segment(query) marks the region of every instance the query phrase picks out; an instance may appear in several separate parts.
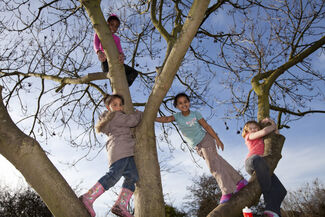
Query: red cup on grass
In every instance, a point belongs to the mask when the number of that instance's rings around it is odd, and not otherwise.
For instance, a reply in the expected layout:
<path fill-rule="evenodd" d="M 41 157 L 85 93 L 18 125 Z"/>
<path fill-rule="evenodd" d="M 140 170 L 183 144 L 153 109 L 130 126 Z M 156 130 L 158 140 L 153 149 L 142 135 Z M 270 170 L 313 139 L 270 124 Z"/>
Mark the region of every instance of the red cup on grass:
<path fill-rule="evenodd" d="M 253 217 L 253 215 L 251 209 L 247 207 L 246 207 L 241 211 L 243 212 L 243 216 L 246 217 Z"/>

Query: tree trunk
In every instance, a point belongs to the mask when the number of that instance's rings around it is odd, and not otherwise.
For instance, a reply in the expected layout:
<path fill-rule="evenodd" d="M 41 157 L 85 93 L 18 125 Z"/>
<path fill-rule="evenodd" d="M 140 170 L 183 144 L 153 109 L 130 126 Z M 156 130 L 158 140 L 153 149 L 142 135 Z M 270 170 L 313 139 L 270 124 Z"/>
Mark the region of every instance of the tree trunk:
<path fill-rule="evenodd" d="M 110 80 L 110 84 L 113 92 L 122 95 L 125 101 L 125 112 L 129 113 L 133 112 L 133 107 L 131 97 L 126 78 L 124 66 L 118 61 L 119 53 L 115 43 L 112 34 L 109 29 L 106 21 L 100 7 L 100 0 L 79 0 L 84 6 L 93 25 L 93 27 L 99 38 L 104 49 L 107 59 L 109 66 L 109 72 L 107 75 Z"/>
<path fill-rule="evenodd" d="M 34 139 L 24 134 L 12 121 L 2 101 L 2 88 L 0 85 L 0 153 L 20 171 L 31 187 L 33 187 L 40 196 L 54 216 L 59 217 L 89 217 L 89 214 L 77 197 L 68 184 L 48 158 L 38 142 Z"/>
<path fill-rule="evenodd" d="M 270 117 L 270 111 L 269 96 L 268 91 L 266 94 L 265 92 L 267 91 L 263 91 L 264 94 L 262 95 L 258 95 L 258 107 L 257 120 L 260 121 L 266 117 Z"/>
<path fill-rule="evenodd" d="M 137 128 L 136 137 L 137 135 L 136 153 L 135 158 L 140 178 L 137 184 L 137 188 L 135 196 L 135 215 L 138 217 L 146 217 L 150 216 L 157 217 L 165 217 L 164 204 L 161 183 L 160 172 L 157 155 L 156 147 L 156 143 L 154 131 L 154 121 L 161 103 L 166 95 L 171 86 L 178 69 L 203 19 L 205 12 L 208 7 L 210 1 L 206 0 L 196 0 L 193 3 L 183 27 L 180 35 L 176 41 L 169 54 L 161 71 L 157 76 L 153 89 L 146 105 L 143 119 L 141 123 Z"/>
<path fill-rule="evenodd" d="M 249 184 L 240 191 L 238 193 L 234 194 L 232 198 L 226 203 L 220 205 L 216 207 L 213 211 L 209 213 L 208 217 L 235 217 L 242 216 L 242 209 L 246 206 L 250 207 L 257 204 L 261 195 L 261 190 L 259 184 L 255 175 L 253 175 L 249 181 Z M 284 143 L 285 137 L 278 134 L 273 133 L 267 136 L 266 136 L 264 140 L 265 144 L 265 155 L 264 159 L 266 160 L 268 165 L 270 169 L 270 173 L 272 174 L 282 156 L 281 155 L 281 151 Z"/>
<path fill-rule="evenodd" d="M 140 178 L 136 185 L 135 198 L 135 216 L 165 216 L 164 204 L 160 171 L 156 146 L 156 141 L 153 123 L 154 122 L 142 121 L 141 125 L 137 127 L 136 134 L 137 145 L 136 149 L 135 158 Z"/>

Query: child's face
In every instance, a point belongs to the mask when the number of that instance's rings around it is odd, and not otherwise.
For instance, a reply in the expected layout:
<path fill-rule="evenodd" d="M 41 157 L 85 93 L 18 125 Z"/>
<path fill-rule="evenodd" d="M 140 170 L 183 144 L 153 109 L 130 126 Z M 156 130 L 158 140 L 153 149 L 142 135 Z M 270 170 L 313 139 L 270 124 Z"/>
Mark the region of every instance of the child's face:
<path fill-rule="evenodd" d="M 182 96 L 178 98 L 177 101 L 177 106 L 176 106 L 179 110 L 183 112 L 187 112 L 189 110 L 190 106 L 190 102 L 186 97 Z"/>
<path fill-rule="evenodd" d="M 108 21 L 108 25 L 110 30 L 113 34 L 117 32 L 118 28 L 119 28 L 120 22 L 116 20 L 111 20 L 109 23 Z"/>
<path fill-rule="evenodd" d="M 123 111 L 124 109 L 124 107 L 121 100 L 122 99 L 116 98 L 112 100 L 110 104 L 109 104 L 107 108 L 111 111 Z"/>
<path fill-rule="evenodd" d="M 260 130 L 259 126 L 253 123 L 251 123 L 247 125 L 247 129 L 248 133 L 251 133 L 256 132 Z"/>

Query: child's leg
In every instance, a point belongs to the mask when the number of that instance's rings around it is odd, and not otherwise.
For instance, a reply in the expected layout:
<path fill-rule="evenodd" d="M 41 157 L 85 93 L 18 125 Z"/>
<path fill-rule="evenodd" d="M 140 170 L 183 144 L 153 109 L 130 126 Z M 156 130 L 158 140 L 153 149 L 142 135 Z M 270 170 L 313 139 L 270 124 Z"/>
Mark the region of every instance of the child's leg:
<path fill-rule="evenodd" d="M 221 156 L 217 154 L 216 147 L 215 143 L 212 137 L 207 135 L 197 147 L 197 151 L 200 156 L 204 158 L 210 170 L 210 171 L 217 181 L 223 195 L 233 193 L 236 189 L 236 185 L 243 177 L 225 160 Z"/>
<path fill-rule="evenodd" d="M 264 193 L 264 199 L 266 204 L 266 208 L 264 209 L 272 211 L 276 213 L 280 216 L 280 207 L 283 200 L 286 195 L 287 192 L 285 188 L 278 178 L 274 173 L 271 177 L 271 188 L 269 192 Z"/>
<path fill-rule="evenodd" d="M 138 71 L 131 67 L 125 64 L 124 64 L 126 76 L 128 84 L 128 86 L 131 86 L 134 81 L 138 75 Z M 109 68 L 107 60 L 103 62 L 101 62 L 101 67 L 103 72 L 108 72 L 109 70 Z"/>
<path fill-rule="evenodd" d="M 102 185 L 98 182 L 84 194 L 80 196 L 80 200 L 81 200 L 91 216 L 93 217 L 96 215 L 92 205 L 95 200 L 101 195 L 105 192 L 105 190 Z"/>
<path fill-rule="evenodd" d="M 112 208 L 112 213 L 113 213 L 120 216 L 133 216 L 128 212 L 127 207 L 130 199 L 135 189 L 135 183 L 137 182 L 138 178 L 138 174 L 136 166 L 134 161 L 134 157 L 128 157 L 128 164 L 125 169 L 123 173 L 123 175 L 125 178 L 121 191 L 117 200 Z"/>
<path fill-rule="evenodd" d="M 103 72 L 108 72 L 109 70 L 109 68 L 107 60 L 103 62 L 101 62 L 101 67 Z"/>
<path fill-rule="evenodd" d="M 133 68 L 125 64 L 124 64 L 126 76 L 127 78 L 128 85 L 131 86 L 134 81 L 138 75 L 139 72 Z"/>
<path fill-rule="evenodd" d="M 261 188 L 263 194 L 269 191 L 271 187 L 271 178 L 270 174 L 269 169 L 265 161 L 262 157 L 257 155 L 254 155 L 252 156 L 246 160 L 245 165 L 246 169 L 248 173 L 252 174 L 253 171 L 255 171 L 257 178 Z"/>
<path fill-rule="evenodd" d="M 101 178 L 100 177 L 99 183 L 101 183 L 103 187 L 107 190 L 112 187 L 119 181 L 123 174 L 123 172 L 127 166 L 128 165 L 128 161 L 127 158 L 123 158 L 113 163 L 110 167 L 108 172 Z"/>
<path fill-rule="evenodd" d="M 268 166 L 265 161 L 262 157 L 257 155 L 253 155 L 253 156 L 247 159 L 246 162 L 246 169 L 248 173 L 252 174 L 253 171 L 255 171 L 256 175 L 262 191 L 266 206 L 266 210 L 270 210 L 277 213 L 279 216 L 280 214 L 280 207 L 283 200 L 286 194 L 286 190 L 274 173 L 271 177 Z"/>
<path fill-rule="evenodd" d="M 132 157 L 129 157 L 128 160 L 129 162 L 123 173 L 123 175 L 125 178 L 125 179 L 122 186 L 124 188 L 126 188 L 134 192 L 135 188 L 135 184 L 138 180 L 138 173 L 134 159 L 133 155 Z"/>
<path fill-rule="evenodd" d="M 128 161 L 127 161 L 123 158 L 113 163 L 110 167 L 108 172 L 102 177 L 99 180 L 89 191 L 81 196 L 81 199 L 88 211 L 91 215 L 92 217 L 96 216 L 92 205 L 95 200 L 102 194 L 111 187 L 115 185 L 121 177 L 123 173 L 124 169 L 127 165 Z"/>

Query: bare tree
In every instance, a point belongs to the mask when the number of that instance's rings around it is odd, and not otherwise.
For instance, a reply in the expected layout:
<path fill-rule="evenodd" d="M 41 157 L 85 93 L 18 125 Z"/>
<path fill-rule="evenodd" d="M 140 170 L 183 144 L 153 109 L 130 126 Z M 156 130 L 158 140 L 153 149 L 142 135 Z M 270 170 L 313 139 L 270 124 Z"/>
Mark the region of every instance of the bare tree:
<path fill-rule="evenodd" d="M 307 183 L 296 190 L 289 193 L 284 202 L 283 206 L 283 210 L 285 210 L 285 217 L 293 217 L 306 216 L 317 217 L 324 216 L 325 212 L 324 204 L 325 190 L 323 183 L 317 179 L 311 183 Z"/>
<path fill-rule="evenodd" d="M 115 2 L 114 8 L 120 9 L 122 22 L 121 36 L 128 45 L 128 62 L 140 70 L 140 85 L 148 101 L 134 101 L 135 105 L 145 106 L 145 113 L 143 121 L 136 131 L 137 144 L 136 158 L 141 178 L 136 192 L 135 211 L 137 216 L 164 216 L 164 207 L 153 122 L 158 110 L 163 114 L 174 111 L 169 106 L 173 94 L 180 86 L 194 96 L 193 104 L 206 104 L 213 108 L 214 102 L 203 97 L 210 93 L 211 81 L 220 68 L 231 76 L 222 82 L 234 93 L 233 103 L 235 110 L 234 116 L 243 114 L 253 118 L 258 110 L 259 119 L 269 114 L 271 109 L 280 111 L 278 125 L 285 127 L 293 115 L 302 115 L 319 111 L 316 109 L 300 112 L 296 106 L 301 105 L 304 98 L 300 99 L 300 104 L 295 104 L 299 97 L 293 94 L 299 93 L 289 88 L 301 85 L 310 89 L 311 79 L 291 71 L 292 66 L 321 83 L 324 79 L 322 74 L 312 69 L 308 57 L 325 43 L 322 37 L 323 27 L 319 24 L 323 17 L 323 1 L 279 2 L 275 5 L 262 4 L 254 1 L 246 1 L 240 4 L 236 1 L 219 1 L 215 2 L 203 1 L 123 1 Z M 127 112 L 133 112 L 131 97 L 122 68 L 117 59 L 117 51 L 103 16 L 110 8 L 102 10 L 99 1 L 67 1 L 54 0 L 50 2 L 25 1 L 21 3 L 6 1 L 0 3 L 1 13 L 5 14 L 0 22 L 1 40 L 0 74 L 4 97 L 4 106 L 1 111 L 1 120 L 9 124 L 1 127 L 1 153 L 19 169 L 32 187 L 37 191 L 53 213 L 57 212 L 53 207 L 64 207 L 60 194 L 64 195 L 75 210 L 83 210 L 82 206 L 63 179 L 51 165 L 49 169 L 45 165 L 50 165 L 46 156 L 34 138 L 44 142 L 52 136 L 68 134 L 72 146 L 80 147 L 90 152 L 94 149 L 101 149 L 103 145 L 93 132 L 93 125 L 102 107 L 101 102 L 103 94 L 112 90 L 123 95 L 126 100 Z M 92 28 L 99 35 L 109 59 L 110 73 L 96 72 L 91 66 L 99 64 L 92 61 Z M 216 16 L 221 9 L 230 13 L 236 19 L 234 29 L 215 29 L 210 20 Z M 273 150 L 270 160 L 273 169 L 281 156 L 281 142 L 284 138 L 280 137 L 266 143 L 269 151 Z M 30 177 L 29 163 L 17 160 L 24 156 L 29 156 L 31 166 L 35 163 L 34 156 L 42 156 L 43 162 L 36 172 L 44 175 Z M 251 182 L 256 198 L 248 199 L 243 195 L 237 194 L 241 202 L 233 210 L 238 213 L 247 201 L 256 201 L 259 189 L 255 182 Z M 40 177 L 51 177 L 53 172 L 62 185 L 54 189 L 47 189 L 48 183 L 36 179 Z M 14 124 L 7 115 L 6 109 L 20 110 L 25 117 Z M 220 55 L 211 55 L 206 49 L 211 40 L 221 47 Z M 151 68 L 150 61 L 146 60 L 144 65 L 138 65 L 141 59 L 157 59 L 158 64 Z M 31 126 L 22 133 L 16 126 L 31 121 Z M 308 100 L 323 96 L 321 91 L 310 94 Z M 58 216 L 72 216 L 67 210 Z M 81 129 L 78 134 L 72 133 L 77 126 Z M 78 213 L 71 210 L 77 216 L 84 216 L 85 212 Z M 295 26 L 296 30 L 290 32 L 290 25 Z M 133 100 L 144 100 L 132 95 Z M 313 91 L 322 90 L 319 85 Z M 175 80 L 175 89 L 170 87 Z M 32 107 L 27 101 L 35 102 Z M 51 192 L 51 198 L 47 193 L 45 189 Z M 17 140 L 14 133 L 21 136 Z M 259 20 L 252 19 L 258 15 Z M 30 95 L 34 98 L 26 100 Z M 193 71 L 193 65 L 198 66 Z M 303 92 L 300 97 L 306 97 Z M 264 27 L 263 31 L 257 26 Z M 245 21 L 240 24 L 241 18 Z M 222 214 L 214 216 L 226 216 Z"/>
<path fill-rule="evenodd" d="M 62 121 L 61 129 L 68 128 L 74 123 L 85 126 L 86 132 L 92 131 L 91 126 L 93 124 L 96 110 L 100 101 L 98 99 L 106 90 L 97 85 L 93 81 L 109 78 L 112 90 L 123 95 L 127 103 L 126 112 L 132 112 L 133 108 L 122 65 L 117 61 L 117 51 L 106 23 L 100 7 L 100 1 L 80 1 L 86 9 L 94 28 L 102 42 L 106 54 L 109 58 L 110 71 L 109 75 L 101 73 L 81 74 L 81 71 L 88 70 L 90 63 L 87 55 L 90 51 L 88 34 L 89 24 L 81 7 L 73 2 L 68 2 L 53 1 L 49 3 L 41 2 L 37 11 L 29 1 L 20 4 L 4 2 L 5 10 L 12 11 L 17 20 L 12 25 L 10 20 L 2 20 L 2 26 L 8 37 L 11 31 L 16 38 L 22 32 L 31 32 L 30 44 L 36 43 L 36 47 L 31 52 L 29 47 L 21 52 L 15 53 L 12 48 L 21 43 L 14 40 L 8 42 L 9 46 L 4 49 L 5 62 L 7 66 L 1 69 L 2 83 L 5 87 L 5 98 L 7 106 L 14 95 L 20 100 L 20 91 L 29 91 L 31 84 L 25 82 L 32 77 L 40 77 L 39 92 L 35 113 L 31 116 L 34 121 L 29 135 L 36 137 L 35 127 L 42 127 L 46 134 L 50 132 L 42 115 L 49 111 L 57 102 L 57 107 L 52 114 L 52 119 Z M 167 39 L 167 52 L 163 66 L 159 69 L 147 103 L 145 108 L 143 121 L 136 131 L 137 143 L 136 161 L 139 168 L 140 180 L 137 186 L 136 211 L 136 216 L 164 216 L 164 209 L 159 168 L 155 143 L 153 122 L 160 105 L 171 85 L 175 75 L 202 20 L 209 1 L 194 1 L 189 9 L 184 23 L 176 22 L 177 26 L 172 28 L 172 33 Z M 39 193 L 55 216 L 83 216 L 87 215 L 72 191 L 50 162 L 36 140 L 19 131 L 16 125 L 12 122 L 3 104 L 1 108 L 1 119 L 12 131 L 6 131 L 5 127 L 1 127 L 1 138 L 7 138 L 1 141 L 1 153 L 20 170 L 31 186 Z M 154 12 L 160 7 L 156 6 L 156 1 L 150 1 L 152 18 L 156 29 L 164 30 L 160 17 L 156 23 Z M 54 90 L 62 95 L 42 108 L 41 99 Z M 83 114 L 88 107 L 93 109 L 92 119 L 84 118 Z M 71 26 L 77 28 L 84 38 L 75 36 Z M 39 166 L 31 173 L 28 169 L 37 162 L 41 162 Z M 80 133 L 81 138 L 75 137 L 74 143 L 82 142 L 84 133 Z M 50 11 L 55 16 L 41 16 L 44 11 Z M 31 14 L 31 19 L 23 16 L 22 9 Z M 47 80 L 51 80 L 58 83 L 58 86 L 48 85 Z M 62 30 L 54 25 L 58 23 L 66 23 Z M 20 138 L 12 142 L 13 135 Z M 80 44 L 74 42 L 81 38 Z M 68 40 L 73 43 L 62 44 Z M 84 44 L 84 40 L 88 39 L 88 44 Z M 50 177 L 55 184 L 48 181 Z M 18 152 L 9 153 L 13 149 Z M 53 190 L 48 186 L 56 186 Z M 45 32 L 51 35 L 50 39 Z M 63 56 L 57 56 L 60 52 Z M 165 36 L 169 33 L 164 31 Z M 71 16 L 74 20 L 70 21 Z M 68 205 L 69 209 L 64 207 Z"/>
<path fill-rule="evenodd" d="M 22 217 L 32 217 L 30 216 L 39 217 L 52 217 L 51 213 L 46 206 L 37 193 L 29 187 L 25 189 L 19 189 L 12 191 L 12 190 L 2 186 L 0 196 L 0 212 L 1 216 Z"/>
<path fill-rule="evenodd" d="M 323 1 L 304 1 L 288 1 L 265 3 L 252 10 L 245 11 L 243 18 L 243 24 L 235 23 L 243 27 L 244 34 L 223 41 L 221 45 L 221 57 L 224 62 L 224 67 L 230 72 L 225 83 L 231 90 L 234 113 L 238 117 L 244 117 L 253 118 L 257 115 L 258 120 L 277 114 L 277 121 L 280 128 L 287 127 L 288 122 L 312 113 L 325 113 L 324 109 L 312 109 L 313 104 L 308 102 L 324 101 L 323 94 L 324 77 L 323 73 L 314 68 L 311 61 L 311 57 L 315 51 L 322 49 L 325 43 L 324 26 L 319 24 L 324 21 L 325 10 Z M 243 208 L 245 204 L 250 206 L 256 203 L 261 195 L 254 175 L 248 186 L 234 198 L 224 205 L 218 207 L 208 216 L 235 216 L 240 214 L 239 210 L 235 211 L 234 206 L 240 204 Z M 281 150 L 284 140 L 282 136 L 271 135 L 265 139 L 266 148 L 265 153 L 266 157 L 272 172 L 281 158 Z M 247 201 L 241 201 L 244 197 Z M 241 196 L 246 193 L 246 196 Z"/>
<path fill-rule="evenodd" d="M 193 184 L 190 186 L 186 186 L 189 193 L 186 197 L 186 205 L 184 206 L 188 208 L 188 213 L 190 216 L 205 217 L 215 208 L 215 204 L 217 204 L 221 196 L 221 191 L 214 177 L 209 175 L 204 174 L 198 177 L 193 178 Z"/>

